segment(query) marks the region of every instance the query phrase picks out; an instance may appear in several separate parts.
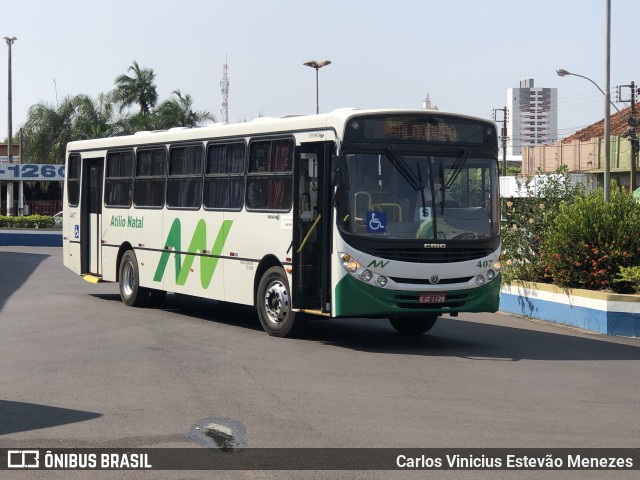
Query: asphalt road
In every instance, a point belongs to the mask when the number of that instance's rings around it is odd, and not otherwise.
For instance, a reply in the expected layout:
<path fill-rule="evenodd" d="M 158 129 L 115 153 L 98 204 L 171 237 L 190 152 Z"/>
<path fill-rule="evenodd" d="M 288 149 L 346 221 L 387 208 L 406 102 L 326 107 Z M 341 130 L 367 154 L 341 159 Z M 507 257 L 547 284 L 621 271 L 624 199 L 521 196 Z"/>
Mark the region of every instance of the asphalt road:
<path fill-rule="evenodd" d="M 161 310 L 128 308 L 120 302 L 116 284 L 88 284 L 63 267 L 60 248 L 0 247 L 0 448 L 37 448 L 212 447 L 202 429 L 213 422 L 232 430 L 236 445 L 247 447 L 391 447 L 395 448 L 538 447 L 640 447 L 640 340 L 600 336 L 504 314 L 462 314 L 456 319 L 443 316 L 429 335 L 409 337 L 396 334 L 384 320 L 324 320 L 311 322 L 304 339 L 277 339 L 264 334 L 252 309 L 170 296 Z M 248 471 L 222 472 L 28 472 L 0 471 L 0 478 L 448 478 L 637 478 L 637 472 L 515 472 L 493 471 L 399 472 Z"/>

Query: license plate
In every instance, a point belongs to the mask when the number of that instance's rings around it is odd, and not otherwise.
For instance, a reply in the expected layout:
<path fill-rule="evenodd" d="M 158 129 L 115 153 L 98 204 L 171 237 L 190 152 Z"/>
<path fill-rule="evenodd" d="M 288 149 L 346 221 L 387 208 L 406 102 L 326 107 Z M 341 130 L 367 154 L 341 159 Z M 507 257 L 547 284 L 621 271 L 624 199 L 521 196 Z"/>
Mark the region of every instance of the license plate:
<path fill-rule="evenodd" d="M 419 303 L 443 303 L 446 298 L 446 293 L 419 293 Z"/>

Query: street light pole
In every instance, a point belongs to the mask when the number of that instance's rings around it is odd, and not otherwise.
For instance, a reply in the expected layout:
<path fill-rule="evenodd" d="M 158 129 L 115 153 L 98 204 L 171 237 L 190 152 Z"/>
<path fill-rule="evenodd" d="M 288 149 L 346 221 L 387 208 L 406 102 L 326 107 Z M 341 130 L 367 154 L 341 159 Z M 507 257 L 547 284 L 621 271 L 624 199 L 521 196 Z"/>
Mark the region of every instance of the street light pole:
<path fill-rule="evenodd" d="M 606 0 L 606 54 L 605 87 L 605 110 L 604 117 L 605 155 L 604 190 L 604 198 L 605 202 L 609 202 L 610 198 L 610 105 L 610 40 L 611 36 L 610 32 L 611 22 L 611 0 Z"/>
<path fill-rule="evenodd" d="M 620 112 L 616 105 L 611 101 L 609 92 L 610 88 L 609 70 L 610 61 L 609 50 L 609 28 L 607 28 L 607 60 L 606 91 L 591 79 L 585 76 L 570 72 L 564 69 L 557 69 L 556 74 L 562 77 L 570 75 L 579 77 L 587 80 L 593 84 L 604 96 L 605 100 L 604 131 L 604 148 L 605 152 L 604 167 L 604 198 L 607 203 L 610 198 L 610 104 L 616 109 L 616 111 Z"/>
<path fill-rule="evenodd" d="M 556 71 L 557 75 L 562 77 L 567 76 L 576 76 L 587 80 L 593 84 L 602 94 L 606 96 L 605 91 L 596 83 L 591 79 L 585 76 L 570 72 L 564 69 L 557 69 Z M 619 114 L 620 111 L 613 101 L 610 100 L 610 105 L 614 107 Z"/>
<path fill-rule="evenodd" d="M 316 114 L 319 114 L 319 90 L 318 73 L 319 69 L 332 63 L 330 60 L 325 60 L 321 61 L 308 61 L 303 63 L 303 65 L 308 66 L 315 69 L 316 73 Z"/>
<path fill-rule="evenodd" d="M 11 57 L 11 47 L 17 38 L 15 37 L 4 37 L 8 46 L 8 136 L 7 151 L 8 163 L 12 164 L 12 73 L 11 68 L 12 64 Z M 7 216 L 11 216 L 13 213 L 13 184 L 9 181 L 7 184 Z"/>

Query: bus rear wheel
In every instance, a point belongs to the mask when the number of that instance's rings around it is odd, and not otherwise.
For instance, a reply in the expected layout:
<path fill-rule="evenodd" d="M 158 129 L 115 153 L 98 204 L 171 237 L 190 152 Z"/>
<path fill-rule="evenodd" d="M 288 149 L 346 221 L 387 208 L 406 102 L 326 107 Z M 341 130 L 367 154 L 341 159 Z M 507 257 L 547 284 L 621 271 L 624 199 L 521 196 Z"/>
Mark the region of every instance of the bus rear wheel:
<path fill-rule="evenodd" d="M 256 306 L 261 325 L 266 332 L 271 336 L 282 337 L 292 336 L 300 332 L 303 318 L 292 309 L 290 290 L 287 278 L 283 269 L 279 267 L 272 267 L 267 270 L 262 277 L 259 283 L 256 296 Z"/>
<path fill-rule="evenodd" d="M 123 254 L 119 267 L 119 287 L 121 299 L 126 306 L 139 307 L 144 306 L 149 296 L 149 290 L 139 285 L 139 272 L 137 258 L 133 250 L 128 250 Z"/>
<path fill-rule="evenodd" d="M 434 327 L 438 317 L 435 313 L 428 316 L 420 318 L 401 318 L 393 317 L 389 319 L 392 326 L 396 331 L 402 334 L 410 334 L 412 335 L 426 333 Z"/>

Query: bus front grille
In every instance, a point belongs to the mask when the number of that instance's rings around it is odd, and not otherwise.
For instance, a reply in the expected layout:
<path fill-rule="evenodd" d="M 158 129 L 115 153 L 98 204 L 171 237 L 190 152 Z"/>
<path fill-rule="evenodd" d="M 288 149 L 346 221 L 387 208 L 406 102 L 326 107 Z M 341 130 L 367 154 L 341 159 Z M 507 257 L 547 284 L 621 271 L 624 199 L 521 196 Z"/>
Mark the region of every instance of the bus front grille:
<path fill-rule="evenodd" d="M 399 249 L 395 248 L 386 248 L 375 248 L 368 251 L 370 255 L 389 260 L 413 263 L 451 263 L 469 261 L 486 257 L 494 251 L 490 248 L 458 247 L 451 247 L 440 249 L 408 248 Z"/>
<path fill-rule="evenodd" d="M 393 277 L 389 277 L 390 279 L 399 284 L 422 285 L 429 286 L 433 286 L 428 278 L 409 278 Z M 440 279 L 437 284 L 440 285 L 463 284 L 467 283 L 475 277 L 461 277 L 459 278 Z"/>

